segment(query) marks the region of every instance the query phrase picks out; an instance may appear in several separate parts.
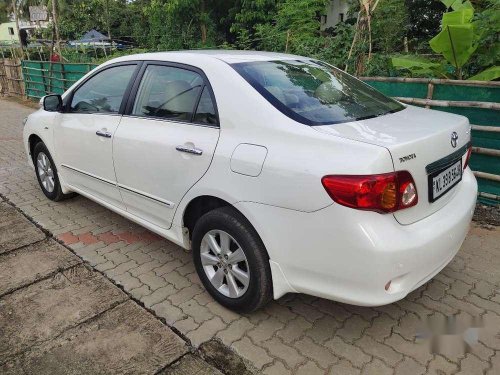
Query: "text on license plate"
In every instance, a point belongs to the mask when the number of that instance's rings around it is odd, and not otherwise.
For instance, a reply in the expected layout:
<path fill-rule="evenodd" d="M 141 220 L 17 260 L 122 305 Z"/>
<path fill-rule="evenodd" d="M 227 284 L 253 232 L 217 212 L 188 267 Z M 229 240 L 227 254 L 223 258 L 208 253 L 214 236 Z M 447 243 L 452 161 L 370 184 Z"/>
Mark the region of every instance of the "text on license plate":
<path fill-rule="evenodd" d="M 461 180 L 462 176 L 462 164 L 461 159 L 437 175 L 432 178 L 432 199 L 433 201 L 445 193 Z"/>

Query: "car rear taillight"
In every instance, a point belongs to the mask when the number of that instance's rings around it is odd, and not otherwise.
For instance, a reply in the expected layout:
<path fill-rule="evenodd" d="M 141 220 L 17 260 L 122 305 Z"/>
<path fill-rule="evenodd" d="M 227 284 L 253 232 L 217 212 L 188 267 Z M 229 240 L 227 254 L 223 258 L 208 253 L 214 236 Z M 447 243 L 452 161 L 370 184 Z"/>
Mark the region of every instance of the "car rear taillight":
<path fill-rule="evenodd" d="M 356 209 L 376 211 L 382 213 L 388 213 L 414 206 L 418 203 L 418 196 L 415 183 L 410 173 L 406 171 L 400 171 L 391 173 L 372 175 L 328 175 L 322 178 L 322 183 L 327 192 L 334 201 L 342 205 Z"/>
<path fill-rule="evenodd" d="M 472 146 L 469 146 L 467 150 L 466 157 L 463 168 L 464 171 L 467 167 L 471 156 L 472 150 Z"/>

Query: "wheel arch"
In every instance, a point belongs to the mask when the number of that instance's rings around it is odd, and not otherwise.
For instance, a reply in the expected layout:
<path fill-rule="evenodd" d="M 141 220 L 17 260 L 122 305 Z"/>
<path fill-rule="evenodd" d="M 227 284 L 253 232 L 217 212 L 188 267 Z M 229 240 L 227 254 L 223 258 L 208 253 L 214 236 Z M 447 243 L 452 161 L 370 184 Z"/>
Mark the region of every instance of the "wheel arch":
<path fill-rule="evenodd" d="M 213 195 L 199 195 L 190 200 L 188 204 L 185 207 L 182 216 L 182 227 L 187 228 L 188 232 L 189 240 L 191 240 L 192 233 L 197 221 L 205 214 L 215 209 L 222 207 L 231 207 L 243 217 L 251 226 L 256 233 L 260 240 L 264 245 L 269 259 L 270 259 L 269 252 L 263 239 L 260 233 L 258 232 L 257 227 L 249 218 L 245 213 L 226 200 Z"/>
<path fill-rule="evenodd" d="M 35 133 L 32 133 L 28 138 L 28 144 L 29 154 L 32 160 L 34 160 L 34 154 L 33 156 L 34 149 L 37 143 L 41 142 L 45 144 L 45 143 L 39 135 Z"/>
<path fill-rule="evenodd" d="M 231 206 L 234 207 L 231 203 L 221 198 L 211 195 L 200 195 L 191 199 L 184 208 L 182 216 L 182 226 L 188 230 L 189 239 L 191 239 L 193 230 L 199 218 L 208 212 L 221 207 Z"/>

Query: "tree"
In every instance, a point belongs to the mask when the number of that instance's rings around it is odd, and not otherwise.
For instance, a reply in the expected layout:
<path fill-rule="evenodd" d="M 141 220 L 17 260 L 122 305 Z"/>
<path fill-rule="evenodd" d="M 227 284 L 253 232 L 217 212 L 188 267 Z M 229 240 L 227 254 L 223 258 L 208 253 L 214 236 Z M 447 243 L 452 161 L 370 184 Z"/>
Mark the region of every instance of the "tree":
<path fill-rule="evenodd" d="M 417 49 L 421 47 L 428 49 L 427 41 L 434 35 L 438 33 L 440 29 L 440 22 L 443 14 L 446 10 L 446 6 L 441 1 L 435 0 L 405 0 L 408 11 L 408 38 L 413 47 Z"/>
<path fill-rule="evenodd" d="M 10 5 L 8 1 L 6 0 L 0 0 L 0 23 L 6 22 L 9 21 L 10 7 Z"/>
<path fill-rule="evenodd" d="M 398 52 L 404 49 L 404 39 L 407 35 L 409 27 L 409 16 L 407 7 L 404 0 L 382 0 L 379 4 L 377 10 L 373 15 L 372 20 L 372 29 L 373 49 L 384 54 Z"/>

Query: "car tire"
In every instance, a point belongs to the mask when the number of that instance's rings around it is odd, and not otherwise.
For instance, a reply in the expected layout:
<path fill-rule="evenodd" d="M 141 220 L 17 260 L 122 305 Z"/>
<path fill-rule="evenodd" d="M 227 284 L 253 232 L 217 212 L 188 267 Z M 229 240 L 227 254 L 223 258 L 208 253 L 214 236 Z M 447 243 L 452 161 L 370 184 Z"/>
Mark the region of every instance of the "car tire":
<path fill-rule="evenodd" d="M 62 191 L 57 171 L 56 166 L 48 150 L 43 142 L 40 142 L 35 145 L 33 152 L 33 161 L 38 182 L 45 196 L 49 199 L 55 201 L 59 201 L 73 197 L 76 193 L 64 194 Z"/>
<path fill-rule="evenodd" d="M 252 312 L 262 307 L 272 299 L 272 280 L 268 254 L 262 241 L 253 227 L 245 217 L 235 209 L 231 207 L 222 207 L 208 212 L 198 220 L 193 231 L 192 240 L 192 246 L 194 262 L 197 272 L 203 284 L 212 297 L 222 305 L 237 312 Z M 220 254 L 212 249 L 219 246 Z"/>

